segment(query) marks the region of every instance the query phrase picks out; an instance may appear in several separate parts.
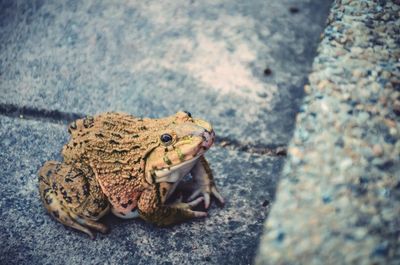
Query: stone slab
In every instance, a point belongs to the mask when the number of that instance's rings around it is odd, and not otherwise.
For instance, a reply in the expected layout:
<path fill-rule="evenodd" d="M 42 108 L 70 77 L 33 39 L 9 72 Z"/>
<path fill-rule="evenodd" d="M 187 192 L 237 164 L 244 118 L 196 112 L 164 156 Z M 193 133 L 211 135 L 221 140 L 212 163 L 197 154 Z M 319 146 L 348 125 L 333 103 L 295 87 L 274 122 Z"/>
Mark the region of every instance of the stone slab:
<path fill-rule="evenodd" d="M 283 159 L 267 157 L 216 147 L 212 148 L 207 154 L 216 178 L 216 182 L 227 202 L 222 209 L 213 204 L 207 218 L 185 223 L 168 228 L 159 228 L 139 220 L 124 220 L 111 216 L 104 217 L 104 223 L 110 226 L 111 232 L 107 235 L 98 234 L 96 239 L 92 240 L 86 235 L 64 227 L 47 214 L 39 198 L 37 170 L 47 160 L 53 159 L 60 160 L 60 149 L 68 139 L 66 126 L 29 120 L 16 119 L 0 116 L 0 162 L 0 249 L 1 263 L 6 264 L 248 264 L 252 262 L 269 206 L 274 194 Z"/>
<path fill-rule="evenodd" d="M 160 117 L 174 113 L 178 110 L 190 110 L 195 116 L 208 117 L 221 135 L 245 142 L 269 144 L 284 144 L 290 139 L 295 115 L 303 96 L 303 87 L 312 62 L 319 35 L 322 31 L 331 0 L 237 1 L 224 0 L 192 1 L 76 1 L 17 1 L 7 0 L 0 3 L 0 94 L 0 104 L 10 104 L 50 110 L 91 114 L 111 110 L 125 111 L 138 116 Z M 271 70 L 271 74 L 263 72 L 267 68 Z"/>

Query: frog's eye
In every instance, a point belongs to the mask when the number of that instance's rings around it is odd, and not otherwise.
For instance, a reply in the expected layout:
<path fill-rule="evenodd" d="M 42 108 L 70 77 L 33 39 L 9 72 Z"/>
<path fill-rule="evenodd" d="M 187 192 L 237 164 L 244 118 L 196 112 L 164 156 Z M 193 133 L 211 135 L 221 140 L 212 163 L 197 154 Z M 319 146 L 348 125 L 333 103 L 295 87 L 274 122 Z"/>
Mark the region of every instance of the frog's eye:
<path fill-rule="evenodd" d="M 160 138 L 161 142 L 165 144 L 169 144 L 171 143 L 173 138 L 172 137 L 170 134 L 166 133 L 164 134 L 162 134 Z"/>
<path fill-rule="evenodd" d="M 185 113 L 191 118 L 192 117 L 191 113 L 187 111 L 182 111 Z"/>

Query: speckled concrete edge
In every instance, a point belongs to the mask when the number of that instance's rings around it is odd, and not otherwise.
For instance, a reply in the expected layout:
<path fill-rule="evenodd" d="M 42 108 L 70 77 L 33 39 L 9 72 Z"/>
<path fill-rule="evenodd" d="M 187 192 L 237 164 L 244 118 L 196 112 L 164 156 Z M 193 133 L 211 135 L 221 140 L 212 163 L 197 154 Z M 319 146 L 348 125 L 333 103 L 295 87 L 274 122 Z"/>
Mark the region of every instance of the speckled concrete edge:
<path fill-rule="evenodd" d="M 302 108 L 296 119 L 296 129 L 288 151 L 288 156 L 272 209 L 267 221 L 255 264 L 400 264 L 400 125 L 400 1 L 338 0 L 333 3 L 309 79 L 309 84 L 305 88 L 306 94 Z"/>

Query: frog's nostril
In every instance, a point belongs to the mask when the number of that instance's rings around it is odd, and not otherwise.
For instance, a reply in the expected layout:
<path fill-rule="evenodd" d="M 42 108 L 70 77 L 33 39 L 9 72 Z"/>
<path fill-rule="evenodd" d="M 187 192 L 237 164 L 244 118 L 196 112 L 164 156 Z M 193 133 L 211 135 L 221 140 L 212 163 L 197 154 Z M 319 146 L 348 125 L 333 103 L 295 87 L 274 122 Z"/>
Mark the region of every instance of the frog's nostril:
<path fill-rule="evenodd" d="M 206 129 L 205 128 L 205 132 L 206 132 L 211 135 L 214 136 L 215 134 L 213 129 L 210 130 Z"/>
<path fill-rule="evenodd" d="M 214 141 L 214 135 L 213 130 L 210 134 L 208 131 L 204 131 L 202 135 L 203 143 L 202 141 L 202 146 L 206 148 L 207 149 L 211 147 L 213 145 Z"/>

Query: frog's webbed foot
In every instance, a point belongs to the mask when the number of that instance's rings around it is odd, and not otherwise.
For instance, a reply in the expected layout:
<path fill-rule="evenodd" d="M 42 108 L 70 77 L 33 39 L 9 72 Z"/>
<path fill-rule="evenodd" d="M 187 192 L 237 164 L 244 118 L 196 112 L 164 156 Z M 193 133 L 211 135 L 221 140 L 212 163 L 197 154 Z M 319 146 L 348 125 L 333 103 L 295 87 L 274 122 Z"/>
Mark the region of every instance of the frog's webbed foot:
<path fill-rule="evenodd" d="M 196 164 L 191 171 L 191 174 L 193 178 L 192 182 L 184 183 L 180 188 L 188 190 L 192 192 L 188 199 L 190 201 L 194 199 L 200 195 L 204 197 L 204 204 L 206 209 L 210 206 L 210 199 L 211 195 L 215 197 L 222 206 L 225 203 L 223 198 L 217 189 L 215 184 L 211 170 L 208 163 L 203 155 Z"/>
<path fill-rule="evenodd" d="M 139 213 L 141 218 L 145 220 L 160 226 L 166 226 L 175 224 L 189 219 L 205 217 L 207 216 L 207 212 L 191 210 L 195 207 L 200 204 L 203 200 L 203 198 L 198 198 L 190 202 L 182 202 L 182 198 L 180 197 L 174 202 L 170 204 L 164 205 L 160 205 L 161 201 L 159 198 L 157 198 L 156 192 L 150 190 L 143 192 L 140 198 L 138 206 Z"/>
<path fill-rule="evenodd" d="M 189 202 L 183 202 L 182 199 L 183 197 L 180 195 L 173 203 L 166 205 L 172 208 L 175 208 L 185 210 L 193 214 L 193 217 L 205 217 L 207 216 L 207 212 L 197 211 L 190 210 L 193 208 L 199 205 L 204 199 L 203 197 L 200 197 L 196 199 Z"/>
<path fill-rule="evenodd" d="M 61 173 L 65 170 L 72 171 L 69 165 L 62 164 L 56 161 L 49 161 L 39 170 L 39 185 L 40 195 L 46 209 L 55 219 L 65 225 L 81 231 L 89 235 L 93 240 L 95 236 L 89 228 L 96 230 L 102 233 L 108 233 L 108 228 L 103 224 L 95 221 L 87 217 L 82 216 L 72 211 L 72 209 L 67 206 L 70 199 L 67 194 L 67 191 L 63 190 L 66 200 L 64 202 L 61 196 L 57 196 L 57 192 L 60 193 L 60 191 L 53 188 L 57 186 L 52 183 L 52 178 L 58 178 L 57 174 Z"/>

